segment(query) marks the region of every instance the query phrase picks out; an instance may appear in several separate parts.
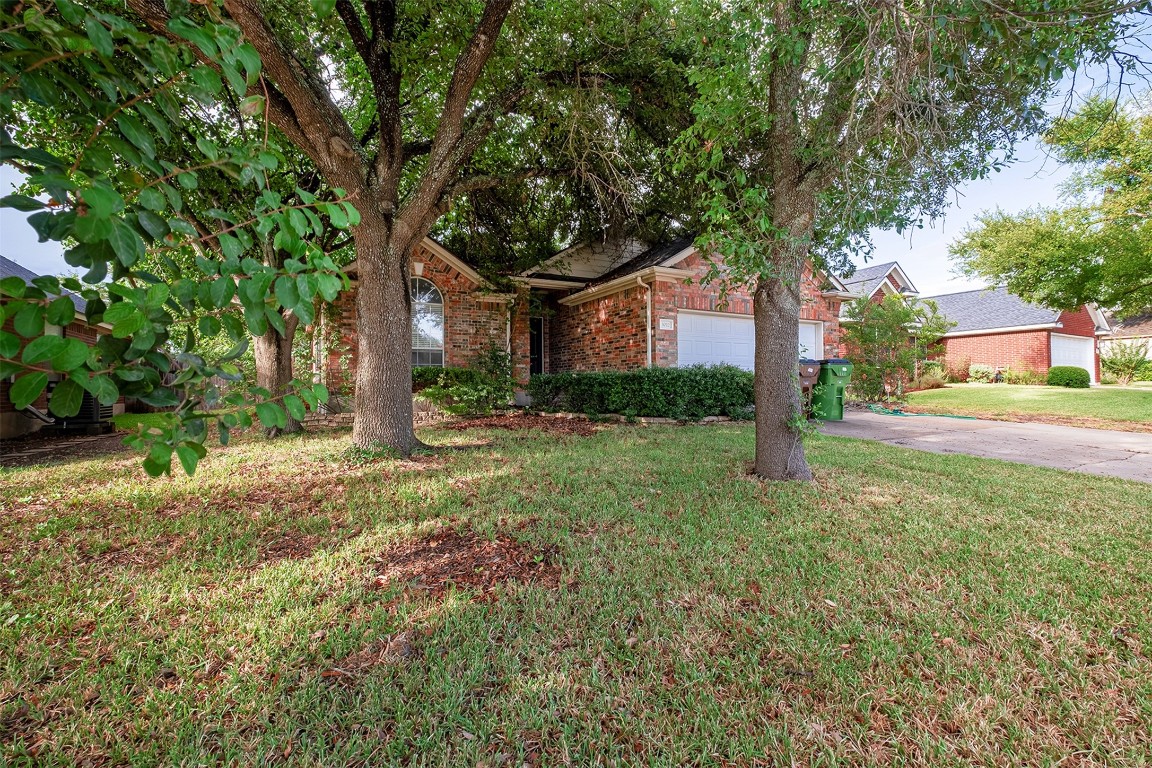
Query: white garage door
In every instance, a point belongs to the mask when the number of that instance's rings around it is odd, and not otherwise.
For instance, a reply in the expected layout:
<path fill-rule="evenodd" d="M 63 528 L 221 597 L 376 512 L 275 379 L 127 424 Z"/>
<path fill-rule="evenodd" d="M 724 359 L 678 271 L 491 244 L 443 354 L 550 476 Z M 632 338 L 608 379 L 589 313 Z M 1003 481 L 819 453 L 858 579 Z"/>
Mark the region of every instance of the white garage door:
<path fill-rule="evenodd" d="M 752 318 L 744 316 L 695 313 L 681 310 L 678 314 L 678 365 L 682 367 L 699 364 L 732 364 L 747 370 L 754 370 L 754 326 Z M 822 357 L 822 324 L 818 322 L 801 321 L 799 331 L 800 357 Z"/>
<path fill-rule="evenodd" d="M 1095 359 L 1094 350 L 1095 340 L 1089 337 L 1071 336 L 1056 334 L 1051 334 L 1051 366 L 1073 366 L 1083 368 L 1089 372 L 1092 382 L 1095 383 Z"/>

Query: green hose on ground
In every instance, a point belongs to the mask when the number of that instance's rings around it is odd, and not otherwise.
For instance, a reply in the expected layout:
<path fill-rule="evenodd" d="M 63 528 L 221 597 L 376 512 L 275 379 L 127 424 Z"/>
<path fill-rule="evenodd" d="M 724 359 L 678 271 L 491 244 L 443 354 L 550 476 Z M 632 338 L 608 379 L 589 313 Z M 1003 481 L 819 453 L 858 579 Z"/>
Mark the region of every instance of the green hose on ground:
<path fill-rule="evenodd" d="M 889 408 L 876 404 L 868 404 L 867 407 L 872 412 L 883 415 L 904 416 L 932 416 L 948 418 L 976 420 L 977 417 L 972 416 L 949 414 L 938 414 L 908 413 L 903 411 L 898 408 Z"/>

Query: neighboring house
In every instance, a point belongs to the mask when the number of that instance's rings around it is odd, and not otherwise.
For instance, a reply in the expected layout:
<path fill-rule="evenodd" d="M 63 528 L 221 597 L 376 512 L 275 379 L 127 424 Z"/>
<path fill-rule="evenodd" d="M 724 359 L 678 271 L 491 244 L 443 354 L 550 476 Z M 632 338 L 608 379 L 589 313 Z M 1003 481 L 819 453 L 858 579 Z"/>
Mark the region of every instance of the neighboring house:
<path fill-rule="evenodd" d="M 897 295 L 909 297 L 918 297 L 918 292 L 897 261 L 868 266 L 857 270 L 851 275 L 842 279 L 844 285 L 855 298 L 866 297 L 879 303 L 886 295 Z"/>
<path fill-rule="evenodd" d="M 39 418 L 37 414 L 47 415 L 47 395 L 43 394 L 34 402 L 29 410 L 17 412 L 8 394 L 13 379 L 2 379 L 0 383 L 0 438 L 8 439 L 39 430 L 47 423 L 43 418 Z M 82 297 L 66 292 L 76 307 L 76 318 L 65 327 L 47 325 L 45 333 L 80 339 L 90 345 L 95 344 L 103 329 L 88 324 L 84 319 L 86 303 Z M 30 286 L 38 275 L 8 258 L 0 256 L 0 277 L 17 276 Z M 101 406 L 93 401 L 90 394 L 85 392 L 80 414 L 94 414 L 98 408 L 102 417 L 110 418 L 114 414 L 124 413 L 123 399 L 113 406 Z M 11 318 L 4 321 L 3 330 L 15 334 Z M 60 378 L 58 374 L 49 373 L 50 383 Z M 22 339 L 20 350 L 22 352 L 27 340 Z"/>
<path fill-rule="evenodd" d="M 1087 369 L 1093 383 L 1099 382 L 1100 368 L 1097 337 L 1108 333 L 1108 325 L 1102 313 L 1093 305 L 1085 305 L 1074 311 L 1060 311 L 1027 302 L 1000 286 L 925 298 L 935 302 L 943 315 L 955 324 L 943 338 L 944 350 L 942 358 L 949 369 L 955 370 L 976 364 L 1019 370 L 1030 370 L 1044 375 L 1052 366 L 1075 366 Z"/>
<path fill-rule="evenodd" d="M 491 344 L 510 352 L 517 381 L 524 384 L 531 373 L 611 370 L 727 363 L 751 370 L 754 358 L 752 298 L 746 290 L 732 290 L 725 297 L 717 284 L 701 285 L 709 265 L 687 238 L 652 246 L 634 240 L 578 246 L 561 252 L 536 269 L 518 277 L 516 293 L 496 293 L 472 267 L 428 237 L 410 257 L 413 304 L 413 365 L 467 366 Z M 837 278 L 804 272 L 799 339 L 802 357 L 825 358 L 840 355 L 839 305 L 852 296 Z M 347 268 L 354 285 L 336 301 L 343 344 L 329 354 L 329 378 L 337 384 L 354 376 L 356 347 L 355 279 L 357 264 Z"/>
<path fill-rule="evenodd" d="M 1104 351 L 1115 342 L 1137 343 L 1146 343 L 1148 351 L 1145 356 L 1152 361 L 1152 314 L 1143 314 L 1129 317 L 1121 320 L 1109 315 L 1107 321 L 1110 328 L 1109 333 L 1101 338 L 1101 349 Z"/>

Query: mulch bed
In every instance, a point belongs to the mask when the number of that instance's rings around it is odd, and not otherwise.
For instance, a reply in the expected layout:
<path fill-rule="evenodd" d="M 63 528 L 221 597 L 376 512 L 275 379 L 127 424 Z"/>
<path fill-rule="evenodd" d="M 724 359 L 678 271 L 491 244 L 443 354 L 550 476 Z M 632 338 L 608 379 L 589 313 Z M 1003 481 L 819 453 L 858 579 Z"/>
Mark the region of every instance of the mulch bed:
<path fill-rule="evenodd" d="M 491 601 L 498 586 L 507 582 L 532 583 L 555 589 L 560 584 L 560 566 L 554 563 L 554 550 L 535 550 L 502 534 L 493 539 L 485 538 L 472 531 L 459 532 L 451 529 L 442 529 L 421 539 L 399 544 L 381 555 L 374 582 L 380 589 L 393 585 L 404 585 L 411 590 L 420 590 L 437 599 L 443 598 L 451 588 L 475 593 L 475 600 Z"/>
<path fill-rule="evenodd" d="M 606 425 L 585 419 L 552 417 L 518 413 L 461 419 L 441 424 L 441 428 L 457 430 L 482 429 L 521 430 L 537 429 L 554 434 L 567 435 L 590 436 L 605 428 Z"/>

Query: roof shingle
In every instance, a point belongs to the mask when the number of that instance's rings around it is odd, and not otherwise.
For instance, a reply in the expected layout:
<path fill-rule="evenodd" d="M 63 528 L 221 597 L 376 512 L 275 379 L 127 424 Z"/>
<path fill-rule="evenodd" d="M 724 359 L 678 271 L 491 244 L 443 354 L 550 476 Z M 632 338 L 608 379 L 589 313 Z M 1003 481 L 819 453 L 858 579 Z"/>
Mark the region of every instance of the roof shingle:
<path fill-rule="evenodd" d="M 1009 292 L 1003 286 L 956 293 L 924 298 L 935 302 L 943 315 L 955 324 L 948 333 L 955 333 L 981 330 L 1053 324 L 1057 322 L 1061 312 L 1028 302 Z"/>

